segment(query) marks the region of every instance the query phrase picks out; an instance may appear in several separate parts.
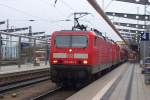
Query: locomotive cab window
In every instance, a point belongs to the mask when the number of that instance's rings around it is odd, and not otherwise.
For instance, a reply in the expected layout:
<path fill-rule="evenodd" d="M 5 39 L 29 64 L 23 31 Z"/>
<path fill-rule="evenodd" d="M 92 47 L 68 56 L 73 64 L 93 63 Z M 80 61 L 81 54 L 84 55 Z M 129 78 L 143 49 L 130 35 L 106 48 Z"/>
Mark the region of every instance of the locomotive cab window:
<path fill-rule="evenodd" d="M 57 48 L 58 47 L 69 47 L 70 43 L 69 45 L 70 42 L 70 40 L 69 36 L 56 36 L 54 41 Z"/>
<path fill-rule="evenodd" d="M 81 35 L 57 35 L 55 38 L 55 46 L 58 47 L 76 47 L 83 48 L 87 47 L 88 43 L 88 41 L 87 36 Z"/>

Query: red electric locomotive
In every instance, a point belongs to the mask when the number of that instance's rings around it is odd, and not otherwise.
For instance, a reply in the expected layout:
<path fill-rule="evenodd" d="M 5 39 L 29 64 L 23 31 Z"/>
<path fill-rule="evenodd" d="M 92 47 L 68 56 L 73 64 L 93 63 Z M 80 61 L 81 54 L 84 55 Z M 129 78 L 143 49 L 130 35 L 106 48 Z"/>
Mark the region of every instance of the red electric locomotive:
<path fill-rule="evenodd" d="M 115 65 L 120 62 L 119 56 L 120 50 L 119 46 L 114 42 L 102 36 L 100 32 L 96 31 L 83 31 L 71 30 L 67 30 L 65 31 L 57 31 L 52 34 L 51 41 L 51 46 L 50 51 L 51 49 L 50 59 L 50 63 L 51 65 L 50 70 L 51 76 L 51 80 L 57 84 L 60 84 L 67 85 L 71 83 L 75 84 L 76 83 L 81 83 L 81 82 L 89 79 L 94 75 L 105 69 L 109 68 L 113 65 Z"/>

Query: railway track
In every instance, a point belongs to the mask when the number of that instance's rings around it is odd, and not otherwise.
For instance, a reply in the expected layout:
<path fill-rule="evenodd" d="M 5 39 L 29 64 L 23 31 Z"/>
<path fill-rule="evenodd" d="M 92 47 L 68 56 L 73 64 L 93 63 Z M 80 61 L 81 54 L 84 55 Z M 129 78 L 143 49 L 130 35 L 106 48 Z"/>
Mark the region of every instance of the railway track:
<path fill-rule="evenodd" d="M 0 75 L 0 87 L 6 85 L 17 82 L 21 82 L 21 81 L 33 79 L 41 77 L 48 76 L 50 75 L 50 71 L 49 68 L 45 68 L 43 69 L 31 70 L 27 71 L 23 71 L 11 73 L 7 73 Z"/>
<path fill-rule="evenodd" d="M 51 95 L 57 92 L 58 91 L 59 91 L 63 88 L 59 87 L 57 87 L 44 93 L 35 97 L 34 97 L 29 100 L 42 100 L 49 95 Z"/>
<path fill-rule="evenodd" d="M 15 73 L 11 73 L 5 74 L 0 76 L 0 95 L 1 95 L 7 92 L 13 90 L 11 89 L 15 89 L 27 86 L 33 84 L 39 83 L 40 82 L 45 81 L 50 79 L 49 70 L 47 69 L 40 69 L 42 70 L 31 71 L 19 72 Z"/>
<path fill-rule="evenodd" d="M 16 97 L 16 99 L 20 100 L 22 99 L 41 100 L 43 98 L 47 98 L 52 96 L 50 95 L 54 95 L 54 97 L 58 97 L 54 94 L 58 95 L 62 93 L 63 93 L 63 95 L 59 97 L 66 98 L 72 95 L 68 93 L 67 92 L 65 92 L 69 90 L 63 90 L 61 87 L 56 87 L 55 84 L 52 83 L 50 79 L 49 71 L 48 69 L 44 69 L 42 70 L 26 72 L 13 73 L 11 74 L 0 76 L 0 83 L 0 98 L 10 99 L 14 100 Z M 21 94 L 26 94 L 22 96 L 21 95 Z M 62 91 L 60 90 L 62 89 Z M 72 93 L 74 93 L 73 91 Z M 15 93 L 15 97 L 14 96 Z M 44 85 L 45 84 L 47 85 Z M 46 87 L 48 88 L 45 88 Z M 55 87 L 57 88 L 54 88 Z M 36 90 L 37 89 L 39 90 Z M 35 90 L 37 91 L 34 91 Z M 41 94 L 43 95 L 40 95 Z M 39 96 L 36 96 L 37 95 Z M 33 97 L 35 98 L 32 98 Z"/>
<path fill-rule="evenodd" d="M 55 86 L 56 88 L 56 85 L 52 83 L 50 79 L 46 80 L 48 79 L 44 80 L 41 80 L 40 82 L 40 80 L 34 83 L 28 84 L 27 86 L 27 84 L 23 86 L 14 88 L 13 89 L 7 90 L 1 94 L 0 95 L 0 100 L 2 99 L 3 100 L 3 99 L 6 100 L 30 100 L 30 98 L 35 97 L 37 95 L 39 95 L 45 93 L 45 92 L 50 90 L 54 88 Z"/>
<path fill-rule="evenodd" d="M 51 89 L 50 90 L 43 93 L 32 98 L 29 99 L 32 100 L 63 100 L 67 98 L 72 95 L 78 91 L 79 91 L 79 89 L 77 90 L 76 91 L 74 87 L 73 89 L 75 90 L 63 88 L 59 87 L 55 87 L 57 88 Z M 100 74 L 102 75 L 97 78 L 100 78 L 107 74 L 109 72 L 104 72 L 106 73 Z"/>
<path fill-rule="evenodd" d="M 60 87 L 56 87 L 56 88 L 51 89 L 48 91 L 34 97 L 29 100 L 64 100 L 72 95 L 78 91 L 80 90 L 70 89 L 68 89 Z"/>
<path fill-rule="evenodd" d="M 0 87 L 0 95 L 4 94 L 4 93 L 14 89 L 18 89 L 19 88 L 28 86 L 34 84 L 44 81 L 48 80 L 51 78 L 49 76 L 45 76 L 43 77 L 36 78 L 34 79 L 26 80 L 19 82 L 15 82 L 10 84 L 4 85 Z"/>

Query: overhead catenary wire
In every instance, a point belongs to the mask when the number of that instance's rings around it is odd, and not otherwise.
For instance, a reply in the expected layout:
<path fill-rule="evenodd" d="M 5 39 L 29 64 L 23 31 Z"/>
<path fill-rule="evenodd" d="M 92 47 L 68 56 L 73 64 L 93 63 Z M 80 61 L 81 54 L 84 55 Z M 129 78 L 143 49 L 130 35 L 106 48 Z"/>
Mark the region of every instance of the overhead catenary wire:
<path fill-rule="evenodd" d="M 60 0 L 63 4 L 74 12 L 75 12 L 75 9 L 71 7 L 68 3 L 63 0 Z"/>
<path fill-rule="evenodd" d="M 31 14 L 25 11 L 23 11 L 14 7 L 12 7 L 8 5 L 0 3 L 0 6 L 5 7 L 17 12 L 24 14 L 24 15 L 32 17 L 37 18 L 36 20 L 39 20 L 46 23 L 51 24 L 49 25 L 56 24 L 56 22 L 58 26 L 62 27 L 63 26 L 57 23 L 60 21 L 56 20 L 50 20 L 43 18 L 42 17 Z"/>
<path fill-rule="evenodd" d="M 56 9 L 59 15 L 60 14 L 64 16 L 66 15 L 55 6 L 52 6 L 54 5 L 49 2 L 45 2 L 44 0 L 37 0 L 41 2 L 46 6 L 50 6 Z M 56 4 L 55 3 L 55 5 L 56 5 Z"/>
<path fill-rule="evenodd" d="M 106 6 L 104 9 L 105 12 L 107 8 L 111 5 L 114 0 L 111 0 Z"/>
<path fill-rule="evenodd" d="M 0 6 L 2 6 L 10 9 L 23 14 L 25 15 L 34 17 L 42 20 L 43 21 L 47 22 L 48 20 L 38 16 L 30 14 L 31 13 L 26 12 L 21 10 L 7 5 L 0 3 Z"/>
<path fill-rule="evenodd" d="M 53 24 L 61 21 L 57 20 L 53 20 L 49 21 L 48 19 L 45 19 L 39 16 L 34 15 L 22 10 L 16 8 L 5 4 L 0 3 L 0 6 L 5 7 L 17 12 L 21 13 L 25 15 L 30 16 L 37 18 L 38 18 L 38 20 L 48 23 Z M 65 6 L 74 11 L 74 10 L 69 4 L 62 0 L 60 0 Z M 55 7 L 54 8 L 58 11 L 59 15 L 61 12 L 62 16 L 66 15 L 64 14 L 59 10 L 57 9 L 59 8 Z M 46 1 L 41 0 L 43 1 L 40 0 L 38 1 L 45 3 L 43 4 L 47 5 L 49 4 L 44 2 Z M 58 25 L 61 26 L 63 25 Z M 58 1 L 57 0 L 57 2 L 58 2 Z M 53 7 L 52 5 L 51 6 Z"/>
<path fill-rule="evenodd" d="M 58 0 L 55 0 L 54 7 L 56 5 L 57 1 Z"/>

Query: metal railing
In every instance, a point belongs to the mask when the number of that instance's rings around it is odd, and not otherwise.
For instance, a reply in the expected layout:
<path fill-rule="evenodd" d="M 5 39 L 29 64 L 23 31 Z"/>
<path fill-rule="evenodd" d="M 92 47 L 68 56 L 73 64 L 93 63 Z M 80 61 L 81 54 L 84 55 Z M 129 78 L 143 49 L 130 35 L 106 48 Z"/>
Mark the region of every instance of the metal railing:
<path fill-rule="evenodd" d="M 46 66 L 48 59 L 49 61 L 49 49 L 50 45 L 49 40 L 37 38 L 35 37 L 20 35 L 13 33 L 13 34 L 8 33 L 0 32 L 0 66 L 16 64 L 19 67 L 23 64 L 29 63 L 35 65 L 33 66 L 37 66 L 41 63 L 45 63 Z"/>

